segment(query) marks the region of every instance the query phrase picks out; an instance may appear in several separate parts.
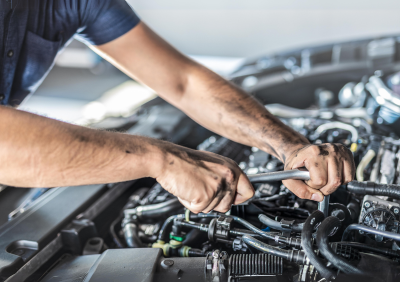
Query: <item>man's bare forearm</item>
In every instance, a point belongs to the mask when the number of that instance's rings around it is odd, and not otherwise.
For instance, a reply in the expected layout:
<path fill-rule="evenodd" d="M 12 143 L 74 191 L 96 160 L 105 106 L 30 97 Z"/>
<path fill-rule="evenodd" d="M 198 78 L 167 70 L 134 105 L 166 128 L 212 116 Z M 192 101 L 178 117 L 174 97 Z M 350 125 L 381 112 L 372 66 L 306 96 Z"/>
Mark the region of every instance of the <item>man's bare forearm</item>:
<path fill-rule="evenodd" d="M 228 82 L 216 74 L 201 66 L 195 65 L 190 73 L 186 90 L 179 103 L 182 109 L 195 120 L 211 130 L 235 141 L 257 147 L 274 155 L 284 161 L 292 153 L 297 149 L 309 143 L 305 137 L 285 125 L 278 119 L 271 114 L 257 101 L 252 97 L 236 86 Z"/>
<path fill-rule="evenodd" d="M 20 187 L 51 187 L 55 186 L 92 184 L 124 181 L 153 175 L 157 167 L 158 147 L 150 144 L 158 141 L 142 137 L 95 130 L 69 124 L 46 118 L 25 112 L 1 106 L 0 111 L 0 117 L 2 121 L 0 125 L 0 160 L 3 165 L 0 166 L 0 183 Z"/>

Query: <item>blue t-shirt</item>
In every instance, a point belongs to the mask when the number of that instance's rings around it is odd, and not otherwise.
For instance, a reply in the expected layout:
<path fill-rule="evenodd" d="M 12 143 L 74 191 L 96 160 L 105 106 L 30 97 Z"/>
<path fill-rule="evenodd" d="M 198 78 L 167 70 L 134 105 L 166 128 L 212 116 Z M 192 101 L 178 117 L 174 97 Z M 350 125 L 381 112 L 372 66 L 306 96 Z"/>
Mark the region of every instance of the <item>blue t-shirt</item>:
<path fill-rule="evenodd" d="M 91 45 L 100 45 L 111 41 L 126 33 L 138 24 L 140 20 L 125 0 L 0 0 L 0 104 L 16 106 L 21 103 L 26 96 L 34 92 L 46 76 L 53 65 L 55 57 L 74 36 L 79 40 Z"/>

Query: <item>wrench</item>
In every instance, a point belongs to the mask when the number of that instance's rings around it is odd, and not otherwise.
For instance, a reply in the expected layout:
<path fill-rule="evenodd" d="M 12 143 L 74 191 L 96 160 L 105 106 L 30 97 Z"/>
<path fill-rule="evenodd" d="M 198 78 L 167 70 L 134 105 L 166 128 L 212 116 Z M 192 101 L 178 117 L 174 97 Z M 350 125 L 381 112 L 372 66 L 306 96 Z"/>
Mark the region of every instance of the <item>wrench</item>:
<path fill-rule="evenodd" d="M 309 171 L 305 170 L 293 169 L 295 170 L 290 170 L 273 172 L 251 175 L 247 176 L 251 183 L 266 182 L 280 181 L 289 179 L 304 180 L 310 180 L 310 175 Z"/>
<path fill-rule="evenodd" d="M 269 182 L 286 180 L 288 179 L 305 180 L 309 180 L 310 176 L 309 171 L 305 170 L 294 169 L 294 170 L 281 171 L 275 172 L 264 173 L 253 175 L 249 175 L 248 177 L 251 183 Z M 318 203 L 318 209 L 324 213 L 325 217 L 329 216 L 328 215 L 330 195 L 327 195 L 322 202 Z M 253 200 L 254 196 L 246 201 L 239 205 L 247 205 Z"/>
<path fill-rule="evenodd" d="M 256 183 L 269 182 L 280 181 L 289 179 L 304 180 L 309 180 L 310 176 L 309 171 L 305 170 L 293 169 L 295 170 L 291 170 L 272 172 L 264 173 L 253 175 L 249 175 L 248 178 L 249 179 L 251 183 Z M 238 205 L 246 205 L 250 203 L 254 198 L 256 196 L 253 196 L 253 197 L 244 202 Z"/>

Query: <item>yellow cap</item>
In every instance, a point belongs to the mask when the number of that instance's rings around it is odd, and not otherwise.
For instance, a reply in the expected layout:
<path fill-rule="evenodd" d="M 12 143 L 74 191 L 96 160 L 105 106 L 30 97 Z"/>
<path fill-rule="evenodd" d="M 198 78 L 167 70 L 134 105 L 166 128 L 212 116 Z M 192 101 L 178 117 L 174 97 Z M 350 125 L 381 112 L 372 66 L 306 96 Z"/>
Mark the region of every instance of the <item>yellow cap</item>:
<path fill-rule="evenodd" d="M 182 242 L 181 242 L 174 240 L 170 240 L 170 241 L 169 243 L 172 248 L 178 248 L 182 246 Z"/>

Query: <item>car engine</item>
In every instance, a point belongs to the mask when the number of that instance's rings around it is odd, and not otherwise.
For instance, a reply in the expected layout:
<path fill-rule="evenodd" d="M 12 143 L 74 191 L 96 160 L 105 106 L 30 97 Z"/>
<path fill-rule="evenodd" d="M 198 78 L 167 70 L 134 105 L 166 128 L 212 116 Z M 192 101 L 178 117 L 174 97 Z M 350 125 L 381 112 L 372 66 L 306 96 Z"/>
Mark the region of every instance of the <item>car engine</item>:
<path fill-rule="evenodd" d="M 322 207 L 315 202 L 298 198 L 280 182 L 255 183 L 256 195 L 248 205 L 234 206 L 228 214 L 211 213 L 207 214 L 193 214 L 183 209 L 178 200 L 156 184 L 141 196 L 134 195 L 125 208 L 119 237 L 115 232 L 115 241 L 122 246 L 141 248 L 144 243 L 162 249 L 165 258 L 180 257 L 205 257 L 205 277 L 212 282 L 218 276 L 218 282 L 250 277 L 265 280 L 263 276 L 274 275 L 289 276 L 300 281 L 319 281 L 323 278 L 331 280 L 342 275 L 376 275 L 384 281 L 396 281 L 399 277 L 396 273 L 398 268 L 400 231 L 400 169 L 400 139 L 382 127 L 373 125 L 353 108 L 317 109 L 308 112 L 279 105 L 266 106 L 286 123 L 306 136 L 313 144 L 332 143 L 342 143 L 351 150 L 357 163 L 357 180 L 341 188 L 331 196 L 327 207 Z M 199 145 L 199 149 L 216 153 L 234 159 L 248 175 L 283 170 L 283 163 L 274 157 L 256 148 L 249 148 L 222 137 L 211 136 Z M 345 91 L 362 91 L 383 85 L 382 79 L 373 75 L 365 86 L 346 84 L 339 94 L 342 103 L 346 103 Z"/>
<path fill-rule="evenodd" d="M 308 138 L 312 144 L 332 143 L 345 145 L 352 152 L 356 165 L 356 180 L 341 186 L 321 203 L 298 198 L 279 181 L 254 180 L 255 197 L 245 204 L 234 206 L 225 214 L 215 212 L 195 214 L 184 208 L 176 197 L 170 194 L 151 178 L 121 183 L 70 188 L 44 189 L 36 190 L 25 204 L 11 214 L 7 223 L 0 227 L 0 281 L 191 281 L 306 281 L 400 281 L 400 80 L 399 65 L 392 61 L 385 62 L 388 44 L 400 45 L 394 38 L 391 43 L 376 39 L 370 41 L 319 47 L 251 61 L 232 75 L 231 80 L 244 88 L 266 104 L 266 108 L 285 123 Z M 182 113 L 159 99 L 151 102 L 137 113 L 134 126 L 129 125 L 127 134 L 142 134 L 171 141 L 190 147 L 219 154 L 234 160 L 248 176 L 284 170 L 283 162 L 259 149 L 245 146 L 214 134 L 195 124 Z M 333 67 L 341 66 L 340 56 L 355 46 L 365 49 L 370 63 L 369 68 L 340 70 L 347 73 L 338 75 L 337 69 L 308 76 L 307 61 L 318 70 L 326 57 L 337 60 Z M 126 120 L 112 121 L 114 129 L 127 131 Z M 383 44 L 381 56 L 373 57 L 367 50 Z M 93 127 L 107 128 L 106 120 Z M 280 86 L 274 77 L 279 74 L 282 79 Z M 338 45 L 343 49 L 339 55 L 334 52 Z M 294 96 L 281 95 L 285 91 L 291 92 Z M 275 94 L 266 95 L 267 89 Z M 303 90 L 310 94 L 302 96 Z"/>

